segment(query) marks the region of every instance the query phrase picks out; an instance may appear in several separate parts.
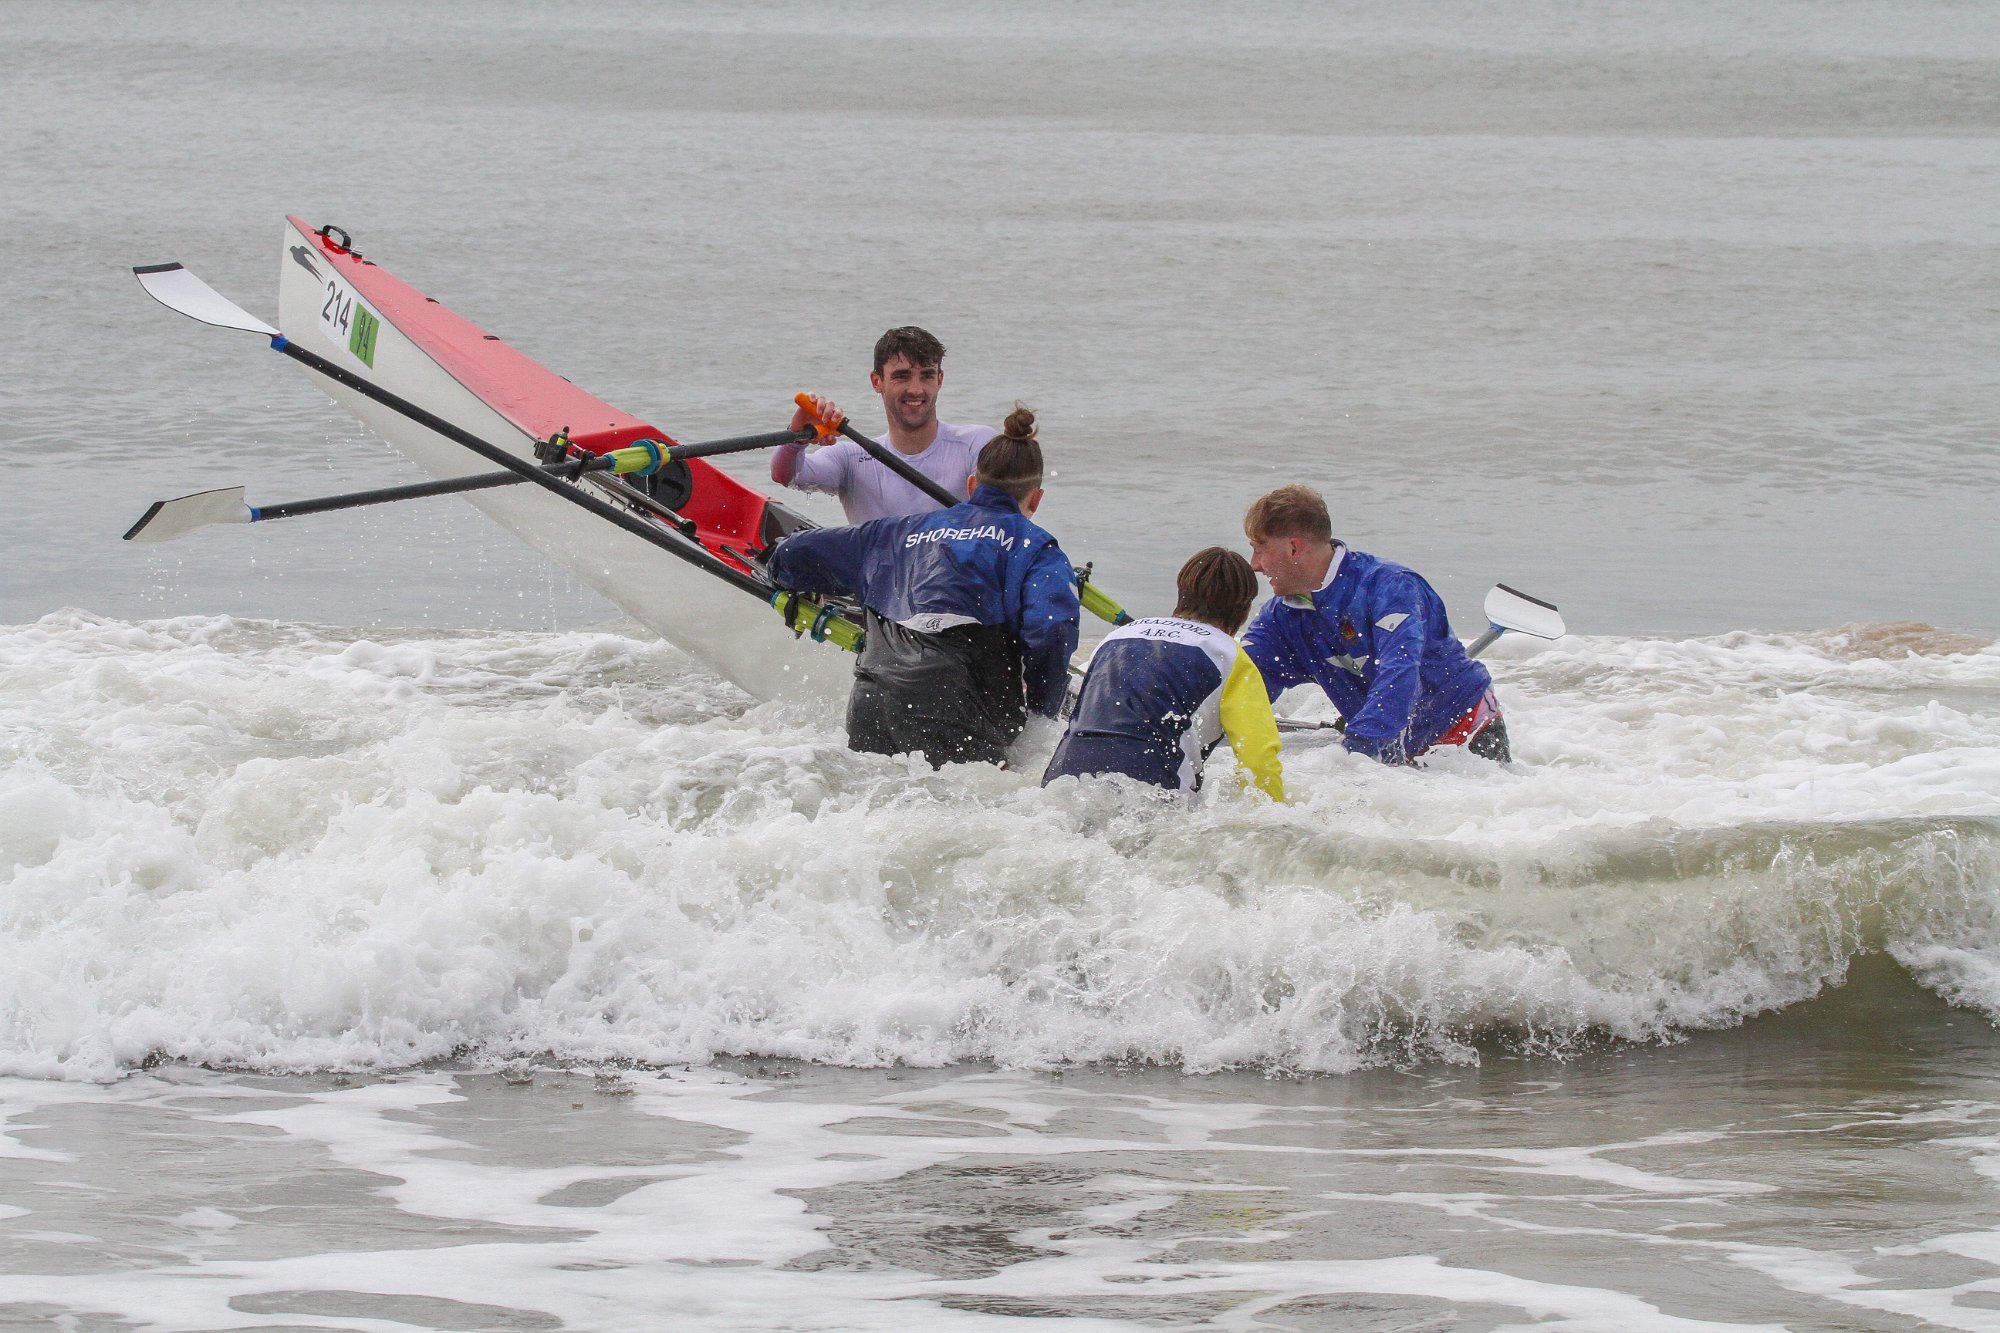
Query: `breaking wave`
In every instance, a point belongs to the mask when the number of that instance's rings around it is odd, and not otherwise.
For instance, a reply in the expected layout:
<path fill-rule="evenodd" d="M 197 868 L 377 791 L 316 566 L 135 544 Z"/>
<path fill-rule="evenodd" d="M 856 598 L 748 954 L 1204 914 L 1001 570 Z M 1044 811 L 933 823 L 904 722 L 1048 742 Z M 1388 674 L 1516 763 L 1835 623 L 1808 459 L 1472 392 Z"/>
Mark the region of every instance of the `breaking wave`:
<path fill-rule="evenodd" d="M 205 616 L 131 624 L 68 610 L 0 634 L 0 1073 L 100 1080 L 160 1058 L 263 1070 L 400 1067 L 449 1055 L 674 1064 L 744 1053 L 860 1065 L 1143 1061 L 1200 1070 L 1331 1071 L 1675 1037 L 1805 1001 L 1842 981 L 1856 956 L 1885 952 L 1942 999 L 2000 1020 L 2000 647 L 1918 626 L 1852 627 L 1817 635 L 1503 643 L 1491 655 L 1520 761 L 1509 771 L 1456 755 L 1419 772 L 1386 770 L 1309 739 L 1287 751 L 1289 807 L 1236 793 L 1221 754 L 1208 794 L 1179 804 L 1114 781 L 1038 788 L 1032 775 L 847 753 L 836 719 L 756 703 L 639 633 L 381 633 Z"/>

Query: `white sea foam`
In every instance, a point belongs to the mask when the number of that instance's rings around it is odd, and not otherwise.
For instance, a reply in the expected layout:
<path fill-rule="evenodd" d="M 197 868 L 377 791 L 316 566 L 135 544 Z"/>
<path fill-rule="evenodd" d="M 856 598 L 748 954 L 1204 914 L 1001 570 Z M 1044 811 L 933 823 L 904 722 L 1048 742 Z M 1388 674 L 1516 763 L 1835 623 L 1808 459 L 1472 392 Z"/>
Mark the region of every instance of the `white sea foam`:
<path fill-rule="evenodd" d="M 0 636 L 0 1072 L 98 1080 L 158 1056 L 270 1070 L 395 1067 L 454 1053 L 673 1063 L 738 1052 L 867 1065 L 984 1058 L 1026 1067 L 1131 1058 L 1189 1067 L 1340 1070 L 1387 1062 L 1474 1058 L 1482 1040 L 1560 1050 L 1598 1037 L 1649 1041 L 1801 1001 L 1840 981 L 1856 953 L 1886 949 L 1947 999 L 2000 1016 L 2000 649 L 1862 630 L 1818 636 L 1501 643 L 1493 655 L 1520 762 L 1507 771 L 1455 754 L 1421 771 L 1388 770 L 1311 740 L 1287 752 L 1289 807 L 1236 793 L 1224 758 L 1194 804 L 1165 803 L 1119 783 L 1037 785 L 1033 775 L 847 753 L 836 720 L 754 705 L 659 643 L 615 633 L 359 635 L 301 625 L 198 617 L 134 624 L 65 611 Z"/>

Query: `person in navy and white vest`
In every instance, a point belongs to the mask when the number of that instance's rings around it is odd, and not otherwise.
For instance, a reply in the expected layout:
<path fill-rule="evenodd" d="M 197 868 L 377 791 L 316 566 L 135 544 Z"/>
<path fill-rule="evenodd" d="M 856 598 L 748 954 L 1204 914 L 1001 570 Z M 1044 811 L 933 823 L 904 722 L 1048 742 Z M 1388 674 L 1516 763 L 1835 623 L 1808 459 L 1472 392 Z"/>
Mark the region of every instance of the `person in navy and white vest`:
<path fill-rule="evenodd" d="M 1067 729 L 1045 772 L 1044 786 L 1062 777 L 1119 774 L 1176 792 L 1200 787 L 1205 758 L 1226 737 L 1236 755 L 1240 783 L 1278 801 L 1285 800 L 1278 734 L 1266 688 L 1258 670 L 1232 636 L 1242 628 L 1257 592 L 1256 576 L 1241 554 L 1210 546 L 1187 561 L 1177 575 L 1177 603 L 1171 616 L 1136 619 L 1112 631 L 1094 651 Z"/>
<path fill-rule="evenodd" d="M 1032 411 L 1017 406 L 1001 433 L 981 448 L 966 502 L 940 511 L 796 533 L 775 546 L 766 569 L 779 588 L 851 599 L 865 607 L 866 638 L 858 659 L 848 712 L 849 747 L 889 755 L 919 751 L 936 767 L 948 762 L 999 762 L 1024 728 L 1028 711 L 1055 719 L 1066 693 L 1068 661 L 1077 644 L 1080 604 L 1073 568 L 1053 537 L 1030 520 L 1042 497 L 1043 462 Z"/>
<path fill-rule="evenodd" d="M 1392 764 L 1405 764 L 1439 746 L 1464 745 L 1473 753 L 1505 763 L 1512 755 L 1487 668 L 1470 658 L 1450 629 L 1444 605 L 1430 585 L 1414 571 L 1333 540 L 1329 512 L 1318 491 L 1291 484 L 1252 503 L 1244 520 L 1254 569 L 1266 576 L 1273 593 L 1241 637 L 1244 650 L 1260 671 L 1271 698 L 1306 680 L 1319 684 L 1343 717 L 1346 749 Z"/>

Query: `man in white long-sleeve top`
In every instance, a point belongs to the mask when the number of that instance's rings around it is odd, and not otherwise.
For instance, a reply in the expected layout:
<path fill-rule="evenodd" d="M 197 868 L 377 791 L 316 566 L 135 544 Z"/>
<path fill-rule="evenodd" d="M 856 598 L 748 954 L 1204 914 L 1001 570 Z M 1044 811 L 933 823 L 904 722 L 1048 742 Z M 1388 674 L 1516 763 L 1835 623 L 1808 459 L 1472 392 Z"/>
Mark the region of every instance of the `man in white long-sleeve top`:
<path fill-rule="evenodd" d="M 965 495 L 981 448 L 999 432 L 988 426 L 945 423 L 937 418 L 936 401 L 943 382 L 944 347 L 932 334 L 912 325 L 887 330 L 875 345 L 870 384 L 881 397 L 889 429 L 877 439 L 953 496 Z M 849 525 L 881 518 L 931 513 L 940 507 L 937 502 L 846 438 L 809 450 L 803 444 L 783 446 L 773 452 L 769 476 L 780 485 L 838 495 Z M 820 420 L 838 420 L 842 413 L 830 401 L 815 399 Z M 803 405 L 794 415 L 791 428 L 800 431 L 814 419 Z"/>

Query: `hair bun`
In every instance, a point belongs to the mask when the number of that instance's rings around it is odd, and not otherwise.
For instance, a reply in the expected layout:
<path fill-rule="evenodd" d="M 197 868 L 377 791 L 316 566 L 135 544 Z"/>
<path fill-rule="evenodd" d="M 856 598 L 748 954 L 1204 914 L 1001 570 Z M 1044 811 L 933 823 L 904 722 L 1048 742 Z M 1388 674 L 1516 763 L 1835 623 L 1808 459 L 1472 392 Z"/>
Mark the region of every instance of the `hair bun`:
<path fill-rule="evenodd" d="M 1038 428 L 1033 410 L 1017 402 L 1014 411 L 1010 413 L 1003 424 L 1002 432 L 1005 437 L 1016 440 L 1036 440 L 1038 433 Z"/>

